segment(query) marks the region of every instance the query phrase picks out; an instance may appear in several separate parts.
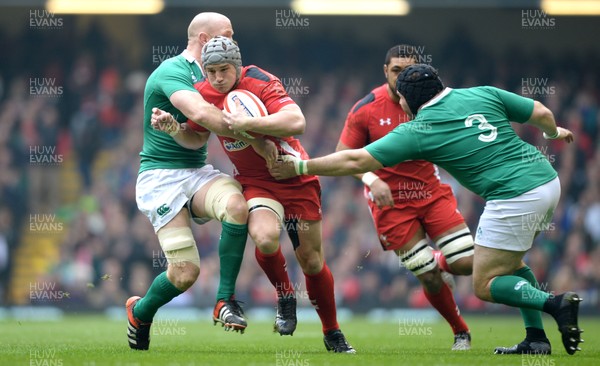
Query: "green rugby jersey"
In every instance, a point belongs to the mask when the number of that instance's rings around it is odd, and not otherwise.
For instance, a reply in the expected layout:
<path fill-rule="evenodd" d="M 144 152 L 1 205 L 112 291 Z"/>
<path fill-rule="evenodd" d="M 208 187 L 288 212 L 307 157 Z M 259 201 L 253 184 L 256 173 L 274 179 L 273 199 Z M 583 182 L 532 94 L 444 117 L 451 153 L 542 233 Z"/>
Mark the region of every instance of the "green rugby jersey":
<path fill-rule="evenodd" d="M 169 99 L 174 92 L 181 90 L 189 90 L 197 93 L 193 86 L 197 82 L 203 81 L 204 77 L 196 60 L 185 50 L 183 53 L 162 62 L 158 67 L 149 77 L 146 83 L 144 94 L 144 135 L 142 151 L 140 152 L 141 162 L 139 173 L 153 169 L 169 169 L 198 168 L 204 166 L 207 154 L 206 145 L 197 150 L 192 150 L 182 147 L 170 136 L 163 132 L 154 130 L 151 126 L 150 121 L 153 106 L 171 113 L 180 123 L 186 122 L 187 118 L 177 109 L 171 103 Z"/>
<path fill-rule="evenodd" d="M 372 156 L 385 166 L 392 166 L 406 160 L 427 160 L 444 168 L 464 186 L 487 200 L 514 198 L 555 178 L 557 174 L 545 156 L 533 146 L 520 139 L 513 129 L 509 121 L 524 123 L 530 118 L 533 110 L 533 100 L 493 87 L 484 86 L 464 89 L 456 89 L 446 88 L 441 94 L 424 105 L 418 112 L 414 120 L 400 125 L 387 135 L 365 147 Z"/>

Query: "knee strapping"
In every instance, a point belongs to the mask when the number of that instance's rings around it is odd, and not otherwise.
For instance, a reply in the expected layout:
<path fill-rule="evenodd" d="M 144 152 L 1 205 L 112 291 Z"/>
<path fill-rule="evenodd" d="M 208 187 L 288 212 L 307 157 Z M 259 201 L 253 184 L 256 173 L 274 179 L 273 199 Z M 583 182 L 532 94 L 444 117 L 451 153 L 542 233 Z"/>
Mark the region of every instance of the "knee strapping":
<path fill-rule="evenodd" d="M 252 198 L 248 200 L 249 212 L 260 210 L 269 210 L 273 212 L 277 217 L 278 221 L 281 223 L 283 222 L 284 214 L 284 208 L 281 203 L 275 200 L 268 198 L 256 197 L 258 198 Z"/>
<path fill-rule="evenodd" d="M 408 269 L 416 276 L 420 275 L 426 272 L 433 270 L 437 264 L 434 257 L 432 248 L 428 245 L 428 241 L 426 239 L 422 239 L 409 251 L 400 256 L 400 266 Z"/>
<path fill-rule="evenodd" d="M 246 224 L 246 222 L 239 222 L 227 211 L 227 205 L 230 197 L 239 193 L 241 196 L 242 188 L 239 182 L 229 177 L 223 177 L 213 183 L 206 193 L 205 200 L 205 210 L 208 216 L 216 219 L 222 222 L 227 222 L 240 225 Z"/>
<path fill-rule="evenodd" d="M 438 240 L 436 244 L 446 259 L 447 264 L 451 264 L 461 258 L 474 255 L 474 240 L 468 228 L 464 228 L 456 232 L 443 237 Z"/>
<path fill-rule="evenodd" d="M 180 228 L 166 228 L 162 229 L 157 233 L 160 244 L 168 263 L 176 265 L 176 264 L 184 262 L 191 262 L 200 267 L 200 260 L 198 250 L 191 229 L 188 227 L 182 227 Z"/>

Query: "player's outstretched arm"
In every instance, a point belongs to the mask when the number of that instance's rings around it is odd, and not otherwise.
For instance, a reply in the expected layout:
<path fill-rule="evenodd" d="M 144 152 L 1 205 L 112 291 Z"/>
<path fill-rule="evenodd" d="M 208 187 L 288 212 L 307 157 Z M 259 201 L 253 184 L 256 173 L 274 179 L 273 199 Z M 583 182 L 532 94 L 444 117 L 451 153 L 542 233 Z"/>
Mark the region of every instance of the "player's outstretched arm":
<path fill-rule="evenodd" d="M 276 162 L 270 170 L 272 176 L 278 180 L 287 179 L 299 175 L 310 175 L 341 176 L 362 173 L 382 168 L 384 166 L 372 156 L 365 148 L 361 149 L 345 150 L 321 157 L 309 160 L 302 160 L 285 154 L 285 160 Z"/>
<path fill-rule="evenodd" d="M 357 179 L 361 181 L 369 187 L 371 199 L 380 208 L 387 206 L 393 206 L 394 203 L 391 191 L 389 185 L 373 172 L 366 172 L 352 175 Z M 351 148 L 340 141 L 336 147 L 336 152 L 350 149 Z"/>
<path fill-rule="evenodd" d="M 224 119 L 231 130 L 239 132 L 247 131 L 251 131 L 262 134 L 278 137 L 284 137 L 303 134 L 304 132 L 306 123 L 305 118 L 299 106 L 292 104 L 285 106 L 275 113 L 261 117 L 256 117 L 248 116 L 242 109 L 237 101 L 238 109 L 234 113 L 224 112 Z"/>
<path fill-rule="evenodd" d="M 557 127 L 553 113 L 539 101 L 534 101 L 534 108 L 530 118 L 526 123 L 533 125 L 542 131 L 545 139 L 559 139 L 564 140 L 569 143 L 573 141 L 574 137 L 571 131 L 561 127 Z"/>

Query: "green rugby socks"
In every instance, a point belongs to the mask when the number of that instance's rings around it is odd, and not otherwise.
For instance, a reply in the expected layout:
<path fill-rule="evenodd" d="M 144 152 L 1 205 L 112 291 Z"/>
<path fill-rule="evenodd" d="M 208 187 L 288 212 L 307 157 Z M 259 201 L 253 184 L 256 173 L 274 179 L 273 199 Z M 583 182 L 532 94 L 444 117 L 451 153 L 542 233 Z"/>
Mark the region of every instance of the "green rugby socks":
<path fill-rule="evenodd" d="M 141 321 L 145 323 L 150 323 L 158 310 L 161 307 L 183 292 L 175 287 L 169 280 L 165 271 L 156 277 L 147 292 L 146 295 L 137 302 L 133 310 L 134 316 Z"/>
<path fill-rule="evenodd" d="M 223 299 L 228 299 L 234 294 L 236 282 L 241 266 L 247 239 L 248 227 L 246 224 L 242 225 L 222 222 L 222 230 L 218 248 L 220 261 L 220 280 L 217 295 L 217 301 Z"/>

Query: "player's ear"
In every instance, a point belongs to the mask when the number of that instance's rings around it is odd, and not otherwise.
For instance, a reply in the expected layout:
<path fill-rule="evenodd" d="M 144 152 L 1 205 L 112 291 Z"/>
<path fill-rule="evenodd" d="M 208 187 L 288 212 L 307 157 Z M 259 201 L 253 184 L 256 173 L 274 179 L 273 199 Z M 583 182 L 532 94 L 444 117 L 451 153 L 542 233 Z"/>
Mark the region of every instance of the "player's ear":
<path fill-rule="evenodd" d="M 389 65 L 383 64 L 383 71 L 386 78 L 387 78 L 388 74 L 388 66 Z"/>
<path fill-rule="evenodd" d="M 204 32 L 199 32 L 198 37 L 199 44 L 203 46 L 212 38 L 208 33 Z"/>

